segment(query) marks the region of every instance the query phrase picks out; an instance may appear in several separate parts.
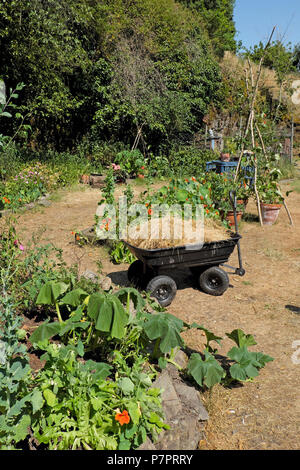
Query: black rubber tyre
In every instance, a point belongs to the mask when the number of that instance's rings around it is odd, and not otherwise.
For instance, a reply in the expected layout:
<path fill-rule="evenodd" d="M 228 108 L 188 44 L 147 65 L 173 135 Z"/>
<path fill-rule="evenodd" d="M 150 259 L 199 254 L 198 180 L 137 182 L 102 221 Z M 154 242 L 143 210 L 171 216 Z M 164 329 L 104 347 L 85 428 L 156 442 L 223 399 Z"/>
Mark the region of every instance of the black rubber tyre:
<path fill-rule="evenodd" d="M 199 277 L 199 286 L 201 290 L 208 294 L 215 296 L 219 296 L 223 294 L 227 290 L 229 286 L 229 278 L 226 272 L 221 269 L 222 268 L 216 267 L 212 267 L 205 270 Z"/>
<path fill-rule="evenodd" d="M 146 290 L 148 292 L 158 301 L 161 306 L 165 307 L 171 304 L 176 295 L 177 287 L 176 283 L 173 279 L 168 276 L 161 275 L 153 278 L 150 281 L 147 285 Z"/>

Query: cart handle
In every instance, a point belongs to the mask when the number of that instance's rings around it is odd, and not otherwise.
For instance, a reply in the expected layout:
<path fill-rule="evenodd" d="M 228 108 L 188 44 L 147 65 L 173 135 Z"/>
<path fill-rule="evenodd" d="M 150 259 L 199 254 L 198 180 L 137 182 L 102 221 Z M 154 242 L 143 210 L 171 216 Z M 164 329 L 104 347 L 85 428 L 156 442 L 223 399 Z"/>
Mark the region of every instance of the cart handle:
<path fill-rule="evenodd" d="M 229 193 L 230 202 L 231 202 L 233 209 L 234 216 L 235 228 L 236 233 L 238 233 L 238 228 L 236 212 L 237 207 L 236 196 L 236 191 L 232 190 Z"/>
<path fill-rule="evenodd" d="M 236 212 L 237 207 L 236 198 L 236 191 L 232 190 L 229 192 L 229 196 L 233 209 L 234 216 L 235 228 L 236 235 L 239 235 L 238 230 L 238 226 Z M 245 270 L 243 269 L 241 252 L 239 240 L 238 240 L 237 244 L 238 256 L 239 264 L 239 268 L 236 269 L 236 274 L 242 276 L 245 274 Z"/>

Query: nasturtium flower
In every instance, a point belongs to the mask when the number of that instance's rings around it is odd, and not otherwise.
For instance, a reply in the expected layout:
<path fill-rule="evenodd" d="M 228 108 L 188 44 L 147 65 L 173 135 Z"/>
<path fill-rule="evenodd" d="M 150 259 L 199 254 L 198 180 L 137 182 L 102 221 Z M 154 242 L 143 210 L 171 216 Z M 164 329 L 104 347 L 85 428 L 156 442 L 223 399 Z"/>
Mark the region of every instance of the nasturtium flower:
<path fill-rule="evenodd" d="M 115 420 L 118 421 L 121 426 L 124 424 L 128 424 L 130 421 L 130 417 L 127 411 L 128 410 L 124 410 L 121 414 L 121 412 L 116 414 L 115 416 Z"/>

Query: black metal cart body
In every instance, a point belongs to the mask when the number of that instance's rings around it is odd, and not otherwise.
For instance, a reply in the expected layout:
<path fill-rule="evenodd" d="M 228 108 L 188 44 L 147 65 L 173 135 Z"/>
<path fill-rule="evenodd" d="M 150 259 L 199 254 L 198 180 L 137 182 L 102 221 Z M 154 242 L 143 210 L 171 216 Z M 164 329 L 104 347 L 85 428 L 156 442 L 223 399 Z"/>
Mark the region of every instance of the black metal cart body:
<path fill-rule="evenodd" d="M 166 306 L 170 304 L 176 295 L 177 286 L 172 276 L 172 270 L 178 270 L 182 268 L 189 268 L 193 274 L 197 277 L 200 288 L 205 292 L 212 295 L 222 295 L 227 289 L 229 285 L 229 279 L 227 274 L 220 266 L 225 265 L 237 245 L 238 250 L 239 268 L 228 267 L 235 270 L 235 274 L 242 276 L 246 273 L 242 266 L 242 262 L 239 242 L 242 236 L 237 231 L 236 208 L 236 197 L 232 195 L 231 196 L 235 217 L 235 233 L 231 233 L 230 238 L 223 240 L 213 242 L 205 243 L 199 247 L 199 245 L 188 245 L 168 248 L 148 249 L 139 248 L 123 240 L 123 242 L 138 260 L 131 264 L 128 270 L 128 275 L 129 281 L 137 287 L 144 288 L 152 294 L 162 306 Z"/>

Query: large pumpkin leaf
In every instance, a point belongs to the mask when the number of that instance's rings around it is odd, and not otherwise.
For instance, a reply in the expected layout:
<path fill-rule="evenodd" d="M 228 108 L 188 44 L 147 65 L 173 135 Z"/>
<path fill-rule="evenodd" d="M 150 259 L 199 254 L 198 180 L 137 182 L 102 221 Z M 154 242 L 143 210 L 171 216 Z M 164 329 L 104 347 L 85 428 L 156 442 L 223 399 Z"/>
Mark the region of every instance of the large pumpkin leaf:
<path fill-rule="evenodd" d="M 55 322 L 49 323 L 49 320 L 46 320 L 44 323 L 37 328 L 36 329 L 30 337 L 29 340 L 32 344 L 35 344 L 46 339 L 48 339 L 60 333 L 62 324 L 59 322 Z"/>
<path fill-rule="evenodd" d="M 83 300 L 87 297 L 88 297 L 88 293 L 83 290 L 84 289 L 78 288 L 69 292 L 61 299 L 59 303 L 63 305 L 67 305 L 75 307 L 77 307 L 82 304 Z"/>
<path fill-rule="evenodd" d="M 144 330 L 146 334 L 150 340 L 161 339 L 159 347 L 162 353 L 166 353 L 170 352 L 172 348 L 179 346 L 182 347 L 184 344 L 180 334 L 183 328 L 183 321 L 174 316 L 170 314 L 164 313 L 159 313 L 151 316 L 144 326 Z"/>
<path fill-rule="evenodd" d="M 226 333 L 227 337 L 231 339 L 236 343 L 238 347 L 249 346 L 255 345 L 257 344 L 252 335 L 248 334 L 246 335 L 243 331 L 239 329 L 235 329 L 230 333 Z"/>
<path fill-rule="evenodd" d="M 188 369 L 190 373 L 195 380 L 201 387 L 205 385 L 209 388 L 216 384 L 221 382 L 226 373 L 214 356 L 207 351 L 204 351 L 204 361 L 198 352 L 192 354 L 188 363 Z"/>
<path fill-rule="evenodd" d="M 109 333 L 113 337 L 120 339 L 125 335 L 125 329 L 128 320 L 128 316 L 121 302 L 115 295 L 94 294 L 90 296 L 87 313 L 95 322 L 95 327 L 97 330 Z"/>
<path fill-rule="evenodd" d="M 36 302 L 37 305 L 54 305 L 57 300 L 59 296 L 63 294 L 67 290 L 69 286 L 66 284 L 62 282 L 49 281 L 42 287 L 38 295 Z"/>
<path fill-rule="evenodd" d="M 111 329 L 111 336 L 120 339 L 125 335 L 125 328 L 127 324 L 128 319 L 128 315 L 124 309 L 123 305 L 121 303 L 118 298 L 113 298 L 112 303 L 113 301 L 113 306 L 114 312 L 113 321 Z"/>
<path fill-rule="evenodd" d="M 134 306 L 135 310 L 138 311 L 142 310 L 145 305 L 145 301 L 138 290 L 135 289 L 130 287 L 131 288 L 123 288 L 116 292 L 115 295 L 121 302 L 124 306 L 125 304 L 127 309 L 128 305 L 128 301 L 132 301 Z"/>
<path fill-rule="evenodd" d="M 239 347 L 233 347 L 228 353 L 228 357 L 236 362 L 230 368 L 230 374 L 233 379 L 241 381 L 245 381 L 251 379 L 255 377 L 259 374 L 259 369 L 263 367 L 268 362 L 274 360 L 270 356 L 260 353 L 252 352 L 248 351 L 247 346 Z"/>

